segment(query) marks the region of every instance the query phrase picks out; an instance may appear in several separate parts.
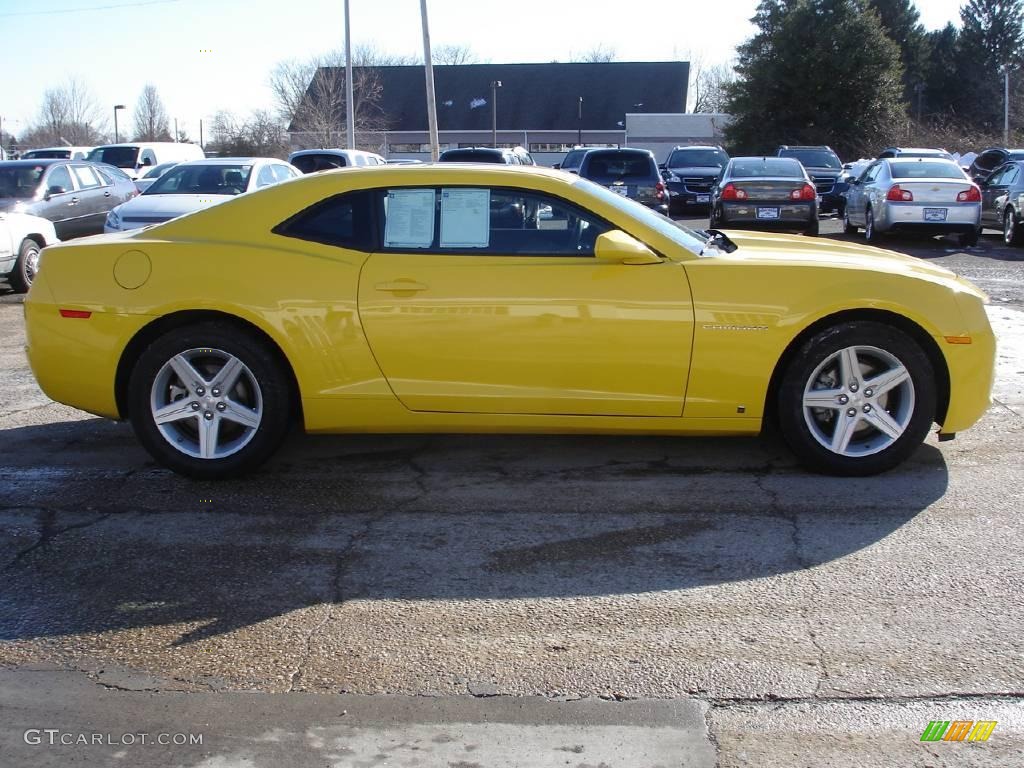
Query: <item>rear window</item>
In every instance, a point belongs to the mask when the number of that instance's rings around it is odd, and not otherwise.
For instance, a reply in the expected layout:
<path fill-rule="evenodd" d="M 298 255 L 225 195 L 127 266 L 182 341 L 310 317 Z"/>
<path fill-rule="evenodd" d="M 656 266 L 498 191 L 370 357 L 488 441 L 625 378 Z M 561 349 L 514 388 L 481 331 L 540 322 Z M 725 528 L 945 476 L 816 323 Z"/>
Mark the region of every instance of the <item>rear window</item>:
<path fill-rule="evenodd" d="M 842 165 L 838 157 L 832 151 L 821 149 L 784 149 L 779 152 L 779 157 L 792 158 L 796 159 L 806 167 L 826 168 L 840 170 Z"/>
<path fill-rule="evenodd" d="M 733 161 L 731 175 L 735 178 L 777 177 L 786 178 L 804 178 L 804 171 L 799 162 L 793 159 L 785 158 L 748 158 Z"/>
<path fill-rule="evenodd" d="M 348 164 L 344 157 L 328 154 L 311 154 L 295 157 L 291 162 L 291 164 L 305 174 L 344 167 Z"/>
<path fill-rule="evenodd" d="M 72 153 L 68 150 L 57 150 L 34 150 L 27 152 L 22 155 L 22 159 L 69 159 Z"/>
<path fill-rule="evenodd" d="M 25 199 L 33 197 L 36 193 L 41 179 L 46 169 L 46 165 L 12 165 L 0 167 L 0 198 L 14 198 Z"/>
<path fill-rule="evenodd" d="M 634 153 L 618 151 L 601 151 L 588 153 L 586 160 L 586 167 L 581 169 L 581 173 L 587 178 L 602 183 L 625 179 L 655 179 L 659 176 L 653 157 L 644 153 Z"/>
<path fill-rule="evenodd" d="M 730 158 L 723 150 L 695 149 L 683 149 L 674 151 L 669 158 L 666 164 L 669 168 L 692 167 L 724 167 Z"/>
<path fill-rule="evenodd" d="M 139 151 L 138 147 L 129 146 L 131 147 L 116 147 L 96 148 L 90 152 L 87 159 L 92 162 L 97 162 L 111 165 L 122 168 L 130 168 L 134 170 L 137 160 Z"/>
<path fill-rule="evenodd" d="M 505 163 L 503 155 L 498 152 L 494 152 L 475 150 L 448 150 L 440 155 L 439 160 L 445 162 L 465 162 L 488 163 Z"/>
<path fill-rule="evenodd" d="M 894 179 L 937 178 L 947 178 L 961 180 L 967 179 L 962 172 L 955 164 L 941 161 L 913 161 L 911 162 L 890 162 L 891 174 Z"/>

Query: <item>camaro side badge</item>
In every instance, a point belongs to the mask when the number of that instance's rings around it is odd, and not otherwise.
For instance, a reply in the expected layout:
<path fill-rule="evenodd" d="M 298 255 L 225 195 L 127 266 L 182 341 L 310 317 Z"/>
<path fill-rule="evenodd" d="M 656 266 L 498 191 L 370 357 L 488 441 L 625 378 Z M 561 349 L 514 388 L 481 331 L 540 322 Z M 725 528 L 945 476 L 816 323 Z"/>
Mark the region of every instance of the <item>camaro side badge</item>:
<path fill-rule="evenodd" d="M 718 330 L 741 331 L 764 331 L 768 330 L 768 325 L 737 325 L 715 324 L 705 324 L 701 327 L 706 330 Z"/>

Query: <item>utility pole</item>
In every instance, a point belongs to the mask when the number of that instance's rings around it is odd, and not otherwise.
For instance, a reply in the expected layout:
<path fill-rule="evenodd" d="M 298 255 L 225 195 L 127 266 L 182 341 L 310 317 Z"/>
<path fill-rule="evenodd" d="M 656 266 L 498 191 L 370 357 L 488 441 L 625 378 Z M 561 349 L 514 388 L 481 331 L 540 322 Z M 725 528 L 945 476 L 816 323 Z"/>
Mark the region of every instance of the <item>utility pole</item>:
<path fill-rule="evenodd" d="M 497 89 L 503 86 L 500 80 L 491 81 L 492 99 L 492 146 L 497 148 L 497 123 L 496 119 L 497 113 Z"/>
<path fill-rule="evenodd" d="M 439 156 L 439 144 L 436 111 L 435 93 L 430 44 L 430 39 L 427 8 L 427 0 L 420 0 L 424 51 L 425 73 L 428 125 L 431 147 L 431 160 L 437 163 Z"/>
<path fill-rule="evenodd" d="M 114 128 L 115 132 L 114 143 L 119 143 L 118 118 L 118 111 L 126 109 L 125 105 L 121 104 L 116 104 L 118 105 L 114 105 Z"/>
<path fill-rule="evenodd" d="M 200 137 L 199 145 L 201 149 L 204 149 L 203 119 L 199 119 L 199 139 Z"/>
<path fill-rule="evenodd" d="M 176 117 L 174 120 L 175 126 L 175 130 L 174 141 L 176 144 L 179 140 L 178 121 Z"/>
<path fill-rule="evenodd" d="M 584 100 L 582 96 L 578 96 L 578 135 L 577 145 L 582 147 L 582 120 L 583 102 Z"/>
<path fill-rule="evenodd" d="M 1004 77 L 1004 129 L 1003 133 L 1004 141 L 1004 147 L 1009 147 L 1009 77 L 1010 65 L 1006 64 L 1003 71 Z"/>
<path fill-rule="evenodd" d="M 351 50 L 350 19 L 349 0 L 345 0 L 344 4 L 345 22 L 346 75 L 346 120 L 347 148 L 354 149 L 356 145 L 355 140 L 355 127 L 354 104 Z"/>

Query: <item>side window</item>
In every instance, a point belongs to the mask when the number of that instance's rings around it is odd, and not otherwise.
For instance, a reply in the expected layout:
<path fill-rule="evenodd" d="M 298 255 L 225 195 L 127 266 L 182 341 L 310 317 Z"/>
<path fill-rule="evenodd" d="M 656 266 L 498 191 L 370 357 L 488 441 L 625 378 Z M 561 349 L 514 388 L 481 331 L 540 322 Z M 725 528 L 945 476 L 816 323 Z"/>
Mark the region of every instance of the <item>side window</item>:
<path fill-rule="evenodd" d="M 874 163 L 866 169 L 862 177 L 862 182 L 867 183 L 874 181 L 877 177 L 881 168 L 881 163 Z"/>
<path fill-rule="evenodd" d="M 300 212 L 276 227 L 273 232 L 279 235 L 357 250 L 371 251 L 374 243 L 372 208 L 374 192 L 365 190 L 341 194 L 322 201 Z"/>
<path fill-rule="evenodd" d="M 72 182 L 70 174 L 66 166 L 58 166 L 49 172 L 46 182 L 46 190 L 55 187 L 62 187 L 66 192 L 70 192 L 74 190 L 74 186 Z"/>
<path fill-rule="evenodd" d="M 91 167 L 76 165 L 71 167 L 74 174 L 77 179 L 79 188 L 83 190 L 99 187 L 103 184 L 98 176 Z"/>
<path fill-rule="evenodd" d="M 262 188 L 274 184 L 277 180 L 273 171 L 273 167 L 269 165 L 266 165 L 261 168 L 256 181 L 256 188 Z"/>
<path fill-rule="evenodd" d="M 1009 167 L 1005 175 L 1002 183 L 1008 185 L 1013 185 L 1017 183 L 1020 172 L 1020 167 L 1015 165 Z"/>
<path fill-rule="evenodd" d="M 278 182 L 282 182 L 294 178 L 298 175 L 293 169 L 288 166 L 281 164 L 276 164 L 272 166 L 273 172 Z"/>

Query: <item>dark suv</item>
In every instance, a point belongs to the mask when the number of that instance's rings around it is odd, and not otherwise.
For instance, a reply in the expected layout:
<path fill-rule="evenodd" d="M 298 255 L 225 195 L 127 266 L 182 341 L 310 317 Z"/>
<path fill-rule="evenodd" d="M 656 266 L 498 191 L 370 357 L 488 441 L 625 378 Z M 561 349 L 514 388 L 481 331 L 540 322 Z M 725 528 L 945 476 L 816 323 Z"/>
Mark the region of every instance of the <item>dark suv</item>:
<path fill-rule="evenodd" d="M 623 148 L 618 149 L 594 149 L 587 152 L 583 158 L 578 171 L 579 176 L 600 184 L 621 195 L 637 201 L 667 216 L 669 209 L 669 195 L 661 176 L 653 154 L 649 150 Z"/>
<path fill-rule="evenodd" d="M 443 151 L 439 157 L 439 162 L 495 163 L 513 165 L 536 165 L 531 155 L 523 147 L 507 148 L 477 147 L 464 147 Z"/>
<path fill-rule="evenodd" d="M 844 193 L 848 188 L 848 184 L 844 181 L 842 163 L 834 151 L 829 146 L 798 146 L 784 145 L 777 148 L 777 156 L 794 158 L 802 164 L 811 178 L 817 191 L 819 202 L 819 213 L 836 212 L 842 215 L 845 205 Z"/>
<path fill-rule="evenodd" d="M 670 153 L 665 163 L 660 167 L 664 174 L 671 199 L 671 209 L 673 213 L 682 213 L 687 206 L 706 207 L 710 205 L 712 190 L 722 170 L 731 158 L 720 146 L 694 146 L 676 146 Z"/>

